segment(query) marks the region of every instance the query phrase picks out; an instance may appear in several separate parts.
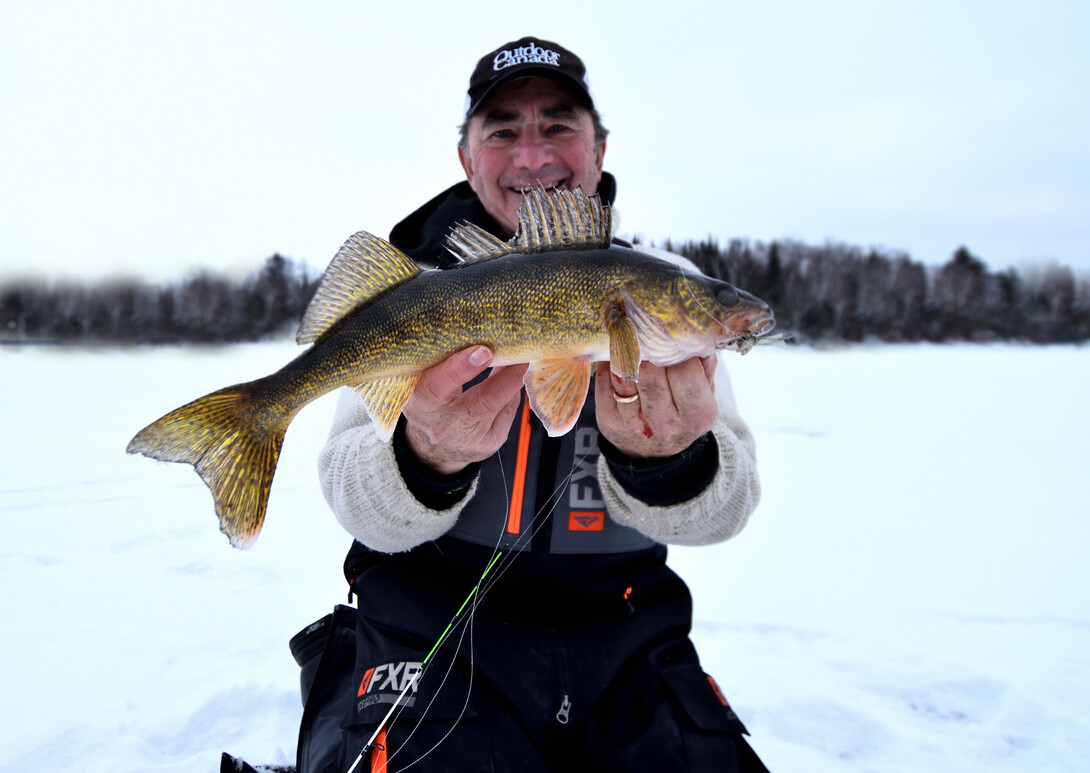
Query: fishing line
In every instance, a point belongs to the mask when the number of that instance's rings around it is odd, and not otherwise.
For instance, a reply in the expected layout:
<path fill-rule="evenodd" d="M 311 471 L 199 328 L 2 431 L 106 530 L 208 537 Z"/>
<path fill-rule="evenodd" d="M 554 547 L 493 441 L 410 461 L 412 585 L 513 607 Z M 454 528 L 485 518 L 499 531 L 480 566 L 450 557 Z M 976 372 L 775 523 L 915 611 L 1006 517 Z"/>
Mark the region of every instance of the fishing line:
<path fill-rule="evenodd" d="M 502 525 L 489 561 L 474 587 L 461 605 L 421 664 L 420 668 L 402 691 L 348 770 L 353 773 L 385 727 L 388 733 L 397 723 L 407 707 L 402 702 L 410 689 L 414 688 L 437 651 L 449 638 L 455 627 L 465 624 L 462 633 L 443 678 L 433 692 L 432 697 L 414 726 L 401 745 L 402 749 L 418 728 L 437 698 L 453 669 L 467 629 L 470 631 L 470 679 L 462 710 L 445 734 L 429 749 L 399 771 L 405 770 L 423 759 L 441 745 L 457 727 L 468 705 L 472 691 L 474 660 L 472 627 L 476 609 L 490 591 L 513 565 L 524 544 L 530 542 L 549 521 L 548 515 L 559 501 L 562 492 L 572 479 L 577 465 L 573 465 L 530 519 L 530 527 L 506 547 L 507 554 L 500 548 L 505 532 Z M 501 461 L 500 470 L 504 490 L 510 504 L 505 472 Z M 590 455 L 587 451 L 575 455 L 574 460 L 583 461 Z M 400 749 L 390 754 L 386 764 L 387 768 Z M 461 619 L 466 606 L 470 606 L 470 613 L 466 619 Z"/>
<path fill-rule="evenodd" d="M 409 690 L 414 687 L 435 653 L 444 642 L 466 607 L 472 600 L 476 594 L 478 589 L 498 560 L 502 557 L 503 553 L 499 551 L 486 567 L 480 578 L 454 615 L 434 645 L 422 661 L 420 669 L 416 672 L 403 689 L 394 704 L 380 723 L 360 753 L 350 767 L 347 773 L 353 773 L 390 718 L 398 708 Z"/>
<path fill-rule="evenodd" d="M 685 284 L 686 290 L 696 303 L 697 307 L 716 323 L 722 327 L 729 333 L 737 337 L 742 337 L 736 332 L 722 321 L 706 307 L 697 293 L 692 290 L 691 283 L 685 272 L 681 272 L 680 276 Z"/>
<path fill-rule="evenodd" d="M 476 584 L 450 621 L 422 663 L 420 668 L 402 691 L 354 761 L 347 772 L 353 773 L 366 754 L 373 746 L 375 741 L 384 728 L 392 729 L 396 724 L 407 707 L 402 702 L 409 689 L 413 689 L 423 673 L 432 656 L 447 639 L 455 625 L 459 622 L 459 618 L 467 603 L 477 595 L 479 589 L 496 563 L 500 560 L 503 554 L 500 548 L 503 533 L 501 530 L 493 547 L 491 556 Z M 461 648 L 461 638 L 444 676 L 421 715 L 420 720 L 424 719 L 446 682 L 456 661 L 456 657 Z M 507 476 L 500 459 L 500 473 L 504 491 L 510 505 L 506 480 Z M 467 706 L 472 688 L 472 664 L 474 659 L 471 636 L 470 661 L 471 665 L 470 682 L 466 698 Z M 402 744 L 402 749 L 419 726 L 419 720 Z M 478 601 L 474 600 L 471 610 L 471 616 L 475 611 Z M 385 767 L 389 767 L 389 762 L 398 752 L 394 752 L 387 760 Z M 447 735 L 457 726 L 456 720 Z M 410 766 L 423 757 L 411 762 Z M 459 716 L 459 721 L 465 709 Z"/>
<path fill-rule="evenodd" d="M 432 746 L 403 768 L 398 769 L 397 773 L 401 773 L 421 761 L 437 749 L 454 731 L 460 723 L 469 705 L 473 687 L 475 668 L 473 634 L 475 610 L 479 602 L 479 595 L 474 601 L 455 650 L 443 678 L 433 692 L 432 697 L 421 716 L 421 720 L 425 717 L 438 697 L 452 671 L 467 630 L 469 634 L 469 677 L 464 702 L 458 714 L 444 735 L 435 742 Z M 387 766 L 406 745 L 421 725 L 418 721 L 407 736 L 398 751 L 390 755 Z"/>
<path fill-rule="evenodd" d="M 469 653 L 470 669 L 466 695 L 462 707 L 447 732 L 429 749 L 395 773 L 401 773 L 421 761 L 441 745 L 454 730 L 463 718 L 471 697 L 474 678 L 473 623 L 475 610 L 479 600 L 479 596 L 474 601 L 450 662 L 440 682 L 432 692 L 432 696 L 421 715 L 421 721 L 425 718 L 442 691 L 456 663 L 456 656 L 460 652 L 467 630 L 470 637 Z M 387 770 L 394 759 L 405 747 L 421 725 L 419 720 L 406 736 L 399 749 L 389 755 L 385 766 Z M 403 706 L 387 727 L 388 731 L 395 726 L 407 706 Z"/>
<path fill-rule="evenodd" d="M 400 770 L 405 770 L 418 762 L 441 744 L 462 718 L 469 701 L 472 689 L 473 677 L 473 665 L 474 661 L 472 625 L 474 612 L 482 594 L 479 589 L 470 609 L 470 613 L 466 618 L 467 625 L 463 627 L 457 645 L 454 650 L 454 656 L 460 653 L 467 629 L 470 634 L 470 652 L 469 657 L 471 670 L 465 700 L 461 709 L 450 730 L 429 750 Z M 456 661 L 453 656 L 439 683 L 432 691 L 431 697 L 424 709 L 418 721 L 402 742 L 400 748 L 389 755 L 383 769 L 387 769 L 393 760 L 409 741 L 420 727 L 420 720 L 425 718 L 442 691 L 454 667 Z M 398 704 L 407 692 L 403 692 L 397 699 L 379 727 L 377 732 L 368 743 L 372 744 L 384 725 L 388 733 L 395 727 L 405 711 L 409 708 L 408 704 Z M 449 630 L 444 632 L 433 651 L 437 650 L 450 635 L 453 631 Z M 418 680 L 424 671 L 422 663 L 421 669 L 414 675 L 414 682 Z M 457 613 L 450 623 L 455 624 Z M 366 754 L 367 746 L 360 755 Z M 398 710 L 391 718 L 394 709 Z M 464 610 L 464 603 L 459 612 Z M 493 557 L 498 560 L 498 555 Z"/>
<path fill-rule="evenodd" d="M 548 521 L 548 516 L 564 488 L 574 475 L 575 464 L 572 469 L 550 494 L 529 520 L 530 527 L 511 543 L 505 546 L 510 552 L 505 556 L 500 548 L 505 531 L 501 529 L 494 544 L 492 556 L 488 566 L 478 581 L 478 586 L 468 615 L 455 624 L 464 626 L 450 663 L 445 674 L 420 718 L 424 719 L 446 682 L 454 666 L 467 630 L 470 635 L 469 663 L 470 667 L 470 679 L 462 709 L 445 734 L 427 751 L 398 771 L 403 771 L 414 765 L 437 748 L 457 727 L 468 705 L 471 695 L 475 655 L 473 643 L 473 627 L 476 609 L 484 600 L 489 590 L 496 586 L 508 569 L 512 567 L 524 544 L 531 542 Z M 403 706 L 387 727 L 387 731 L 394 727 L 407 707 Z M 507 478 L 501 462 L 500 472 L 509 506 L 510 498 L 506 484 Z M 419 720 L 402 743 L 402 749 L 419 727 Z M 584 453 L 576 457 L 580 462 L 588 455 Z M 391 761 L 397 752 L 389 756 Z"/>
<path fill-rule="evenodd" d="M 400 773 L 418 762 L 438 748 L 456 728 L 463 716 L 471 698 L 475 666 L 475 655 L 472 630 L 476 609 L 486 593 L 480 589 L 489 571 L 502 555 L 501 544 L 504 532 L 502 529 L 497 536 L 486 569 L 478 579 L 476 596 L 471 607 L 457 645 L 441 681 L 432 692 L 432 696 L 413 729 L 409 732 L 398 750 L 389 756 L 386 767 L 406 745 L 420 727 L 420 723 L 427 715 L 446 683 L 456 662 L 457 655 L 460 653 L 466 630 L 470 633 L 469 661 L 470 665 L 469 682 L 467 686 L 465 701 L 458 715 L 445 734 L 429 749 L 396 773 Z M 510 497 L 506 472 L 501 458 L 497 458 L 499 465 L 499 471 L 506 502 L 505 510 L 510 510 Z M 407 707 L 403 706 L 389 724 L 388 731 L 394 727 Z"/>
<path fill-rule="evenodd" d="M 778 333 L 774 334 L 762 335 L 752 332 L 739 334 L 720 320 L 706 308 L 697 295 L 690 289 L 690 280 L 683 272 L 681 276 L 686 285 L 687 290 L 701 310 L 729 333 L 737 337 L 726 342 L 717 348 L 732 349 L 743 355 L 752 350 L 755 346 L 776 345 L 786 344 L 792 338 L 791 334 Z"/>

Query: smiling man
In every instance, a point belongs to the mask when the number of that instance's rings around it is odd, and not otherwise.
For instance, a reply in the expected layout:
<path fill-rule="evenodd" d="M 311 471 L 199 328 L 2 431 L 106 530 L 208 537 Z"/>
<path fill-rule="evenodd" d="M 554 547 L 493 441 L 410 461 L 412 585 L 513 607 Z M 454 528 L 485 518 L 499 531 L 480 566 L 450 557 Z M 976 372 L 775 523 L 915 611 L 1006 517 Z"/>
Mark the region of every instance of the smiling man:
<path fill-rule="evenodd" d="M 471 187 L 508 236 L 514 234 L 523 192 L 539 183 L 547 188 L 581 188 L 588 193 L 596 193 L 601 176 L 606 145 L 605 132 L 587 107 L 577 103 L 570 92 L 552 80 L 542 77 L 525 77 L 502 85 L 489 96 L 483 109 L 478 109 L 469 120 L 458 149 L 459 157 Z"/>
<path fill-rule="evenodd" d="M 344 570 L 359 606 L 337 645 L 337 621 L 303 631 L 292 646 L 304 669 L 306 705 L 300 738 L 299 771 L 345 770 L 397 701 L 404 708 L 386 727 L 371 763 L 396 753 L 395 767 L 422 770 L 571 770 L 764 771 L 745 739 L 745 728 L 701 665 L 688 635 L 692 617 L 691 598 L 683 581 L 666 566 L 667 544 L 710 545 L 740 532 L 760 498 L 754 441 L 734 402 L 727 375 L 714 356 L 660 368 L 643 363 L 637 384 L 619 381 L 603 363 L 573 432 L 550 438 L 526 406 L 522 390 L 525 365 L 491 369 L 492 352 L 476 345 L 425 371 L 388 445 L 378 440 L 359 396 L 345 389 L 319 467 L 324 494 L 337 519 L 355 539 Z M 612 203 L 617 184 L 603 169 L 607 138 L 580 59 L 557 44 L 526 37 L 484 55 L 471 75 L 457 153 L 467 178 L 426 203 L 394 228 L 390 241 L 416 260 L 449 269 L 453 261 L 443 243 L 452 226 L 467 220 L 505 240 L 515 233 L 523 193 L 529 186 L 584 190 Z M 505 559 L 472 611 L 469 631 L 449 638 L 419 678 L 402 684 L 403 697 L 374 676 L 419 665 L 499 549 Z"/>

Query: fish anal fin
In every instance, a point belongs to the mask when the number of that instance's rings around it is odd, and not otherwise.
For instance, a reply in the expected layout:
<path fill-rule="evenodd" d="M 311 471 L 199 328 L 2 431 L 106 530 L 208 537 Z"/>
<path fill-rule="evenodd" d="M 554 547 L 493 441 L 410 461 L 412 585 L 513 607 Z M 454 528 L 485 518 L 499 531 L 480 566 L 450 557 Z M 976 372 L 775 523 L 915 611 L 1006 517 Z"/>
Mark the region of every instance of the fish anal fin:
<path fill-rule="evenodd" d="M 584 404 L 589 387 L 593 363 L 589 357 L 534 361 L 530 364 L 524 379 L 529 404 L 544 426 L 549 436 L 560 436 L 570 431 L 576 422 Z"/>
<path fill-rule="evenodd" d="M 372 420 L 376 433 L 383 442 L 388 442 L 393 433 L 402 410 L 410 397 L 421 377 L 421 373 L 417 372 L 375 379 L 369 379 L 356 386 L 355 390 L 363 401 Z"/>
<path fill-rule="evenodd" d="M 410 258 L 388 242 L 362 230 L 347 239 L 326 270 L 304 315 L 296 336 L 297 343 L 304 344 L 313 343 L 354 309 L 383 292 L 411 279 L 424 270 Z"/>

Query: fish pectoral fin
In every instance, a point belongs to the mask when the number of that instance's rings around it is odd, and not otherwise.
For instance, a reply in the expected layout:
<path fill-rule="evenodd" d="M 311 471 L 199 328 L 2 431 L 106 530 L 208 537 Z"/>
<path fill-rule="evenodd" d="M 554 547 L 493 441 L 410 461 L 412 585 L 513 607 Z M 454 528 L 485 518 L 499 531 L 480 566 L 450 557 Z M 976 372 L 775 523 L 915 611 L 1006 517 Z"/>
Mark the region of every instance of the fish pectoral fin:
<path fill-rule="evenodd" d="M 641 348 L 636 328 L 631 319 L 622 313 L 612 317 L 607 324 L 610 346 L 610 363 L 611 371 L 620 378 L 637 382 L 641 355 Z"/>
<path fill-rule="evenodd" d="M 420 379 L 421 373 L 420 372 L 367 380 L 353 388 L 363 401 L 374 426 L 376 433 L 383 442 L 388 442 L 404 407 Z"/>
<path fill-rule="evenodd" d="M 685 354 L 689 342 L 665 319 L 644 309 L 633 296 L 633 287 L 628 283 L 617 288 L 607 302 L 605 309 L 606 328 L 610 333 L 611 359 L 611 369 L 617 376 L 637 380 L 640 360 L 646 360 L 658 364 L 679 362 L 689 356 Z M 627 320 L 631 327 L 632 342 L 628 340 L 629 332 L 620 330 L 621 319 Z"/>
<path fill-rule="evenodd" d="M 572 429 L 583 407 L 589 387 L 593 364 L 589 358 L 568 358 L 552 360 L 540 360 L 531 363 L 524 378 L 528 401 L 550 436 L 561 436 Z"/>

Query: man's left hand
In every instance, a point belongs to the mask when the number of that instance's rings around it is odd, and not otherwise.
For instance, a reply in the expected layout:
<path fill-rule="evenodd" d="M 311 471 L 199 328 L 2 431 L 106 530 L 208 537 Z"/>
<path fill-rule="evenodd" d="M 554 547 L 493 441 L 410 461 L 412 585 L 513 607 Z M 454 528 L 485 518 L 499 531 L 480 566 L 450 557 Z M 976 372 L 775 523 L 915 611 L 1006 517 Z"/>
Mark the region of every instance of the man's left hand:
<path fill-rule="evenodd" d="M 714 387 L 714 373 L 718 358 L 713 355 L 708 357 L 695 357 L 673 366 L 659 367 L 645 361 L 641 363 L 638 383 L 620 379 L 611 373 L 608 362 L 599 363 L 595 380 L 596 417 L 600 432 L 621 452 L 633 458 L 664 458 L 681 452 L 710 430 L 719 416 Z"/>

